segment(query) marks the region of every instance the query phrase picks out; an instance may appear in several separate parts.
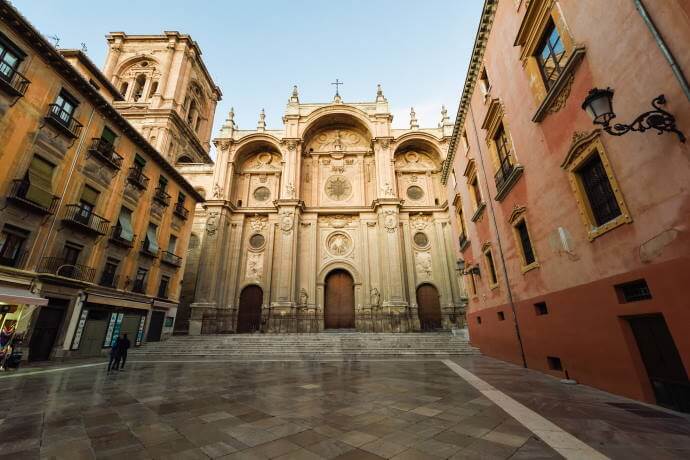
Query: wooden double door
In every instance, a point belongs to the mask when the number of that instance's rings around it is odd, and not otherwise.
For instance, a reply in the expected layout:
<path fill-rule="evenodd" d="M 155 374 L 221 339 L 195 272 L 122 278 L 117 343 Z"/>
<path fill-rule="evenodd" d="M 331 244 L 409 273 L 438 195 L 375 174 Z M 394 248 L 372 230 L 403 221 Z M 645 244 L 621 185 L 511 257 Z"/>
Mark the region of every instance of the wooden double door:
<path fill-rule="evenodd" d="M 324 326 L 327 329 L 351 329 L 355 328 L 354 290 L 354 281 L 351 275 L 345 270 L 334 270 L 326 276 L 325 285 Z"/>
<path fill-rule="evenodd" d="M 259 287 L 255 285 L 251 285 L 244 288 L 240 295 L 239 307 L 237 325 L 237 333 L 250 333 L 260 330 L 261 326 L 261 309 L 263 301 L 263 290 Z"/>
<path fill-rule="evenodd" d="M 422 330 L 436 330 L 441 328 L 442 324 L 441 318 L 440 297 L 438 291 L 432 284 L 423 284 L 418 287 L 416 295 L 418 307 L 418 313 L 420 324 Z"/>

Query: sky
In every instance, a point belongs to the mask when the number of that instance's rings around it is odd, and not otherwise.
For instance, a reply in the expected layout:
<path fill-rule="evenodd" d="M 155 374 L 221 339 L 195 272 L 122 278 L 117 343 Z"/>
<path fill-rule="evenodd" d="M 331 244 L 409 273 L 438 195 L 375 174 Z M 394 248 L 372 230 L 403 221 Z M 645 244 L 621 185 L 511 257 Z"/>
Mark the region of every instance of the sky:
<path fill-rule="evenodd" d="M 117 3 L 101 0 L 12 0 L 13 5 L 46 37 L 58 36 L 60 48 L 80 48 L 83 42 L 93 63 L 103 67 L 107 50 L 105 35 L 112 31 L 123 31 L 130 34 L 155 34 L 174 30 L 191 35 L 199 44 L 204 62 L 223 94 L 215 115 L 214 137 L 226 118 L 230 107 L 234 107 L 236 124 L 242 129 L 255 129 L 260 110 L 266 109 L 267 129 L 282 129 L 282 117 L 293 86 L 298 84 L 301 102 L 327 102 L 333 99 L 335 78 L 344 82 L 339 90 L 344 102 L 371 101 L 375 99 L 377 84 L 381 84 L 394 117 L 393 127 L 409 128 L 410 108 L 414 107 L 421 127 L 436 127 L 440 119 L 441 105 L 446 105 L 453 121 L 460 97 L 481 11 L 483 0 L 228 0 L 127 0 Z"/>

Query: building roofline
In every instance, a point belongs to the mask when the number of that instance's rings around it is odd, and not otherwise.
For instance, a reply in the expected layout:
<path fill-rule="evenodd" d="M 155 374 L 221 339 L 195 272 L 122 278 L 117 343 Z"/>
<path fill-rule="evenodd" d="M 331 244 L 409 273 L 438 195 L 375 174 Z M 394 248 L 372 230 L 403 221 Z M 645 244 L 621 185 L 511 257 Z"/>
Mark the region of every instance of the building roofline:
<path fill-rule="evenodd" d="M 451 139 L 449 145 L 447 157 L 442 169 L 442 184 L 446 184 L 455 156 L 455 152 L 457 148 L 457 142 L 460 135 L 476 84 L 477 78 L 481 69 L 484 54 L 498 4 L 498 0 L 485 0 L 475 39 L 472 53 L 464 85 L 457 112 Z"/>
<path fill-rule="evenodd" d="M 0 20 L 4 21 L 11 29 L 24 38 L 27 43 L 38 52 L 45 61 L 51 67 L 67 81 L 81 91 L 81 94 L 93 104 L 94 108 L 116 123 L 121 130 L 143 151 L 148 155 L 192 197 L 199 202 L 206 201 L 194 188 L 124 117 L 70 64 L 16 8 L 5 0 L 0 0 Z"/>
<path fill-rule="evenodd" d="M 58 52 L 64 57 L 75 57 L 88 68 L 91 73 L 97 78 L 99 83 L 106 87 L 116 101 L 120 101 L 125 100 L 123 96 L 105 76 L 102 72 L 88 57 L 83 51 L 74 49 L 58 49 Z"/>

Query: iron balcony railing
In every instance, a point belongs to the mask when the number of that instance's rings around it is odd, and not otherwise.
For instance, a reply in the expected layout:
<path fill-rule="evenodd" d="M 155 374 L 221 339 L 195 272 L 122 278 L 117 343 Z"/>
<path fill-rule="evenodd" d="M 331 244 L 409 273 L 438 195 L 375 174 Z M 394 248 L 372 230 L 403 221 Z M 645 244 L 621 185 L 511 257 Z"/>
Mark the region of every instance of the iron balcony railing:
<path fill-rule="evenodd" d="M 132 234 L 131 240 L 124 238 L 122 234 L 122 227 L 118 225 L 114 225 L 111 229 L 109 240 L 114 243 L 118 244 L 124 247 L 131 248 L 134 246 L 134 242 L 136 238 L 136 234 Z"/>
<path fill-rule="evenodd" d="M 182 262 L 182 258 L 168 251 L 161 251 L 161 262 L 163 262 L 176 267 L 180 267 Z"/>
<path fill-rule="evenodd" d="M 501 190 L 508 180 L 515 168 L 514 164 L 511 161 L 510 157 L 506 157 L 501 160 L 498 171 L 495 174 L 495 181 L 497 190 Z"/>
<path fill-rule="evenodd" d="M 153 199 L 162 205 L 166 207 L 169 206 L 171 197 L 163 188 L 159 186 L 155 189 Z"/>
<path fill-rule="evenodd" d="M 4 89 L 8 93 L 15 97 L 19 96 L 20 97 L 24 95 L 31 82 L 22 74 L 4 62 L 0 62 L 0 88 Z"/>
<path fill-rule="evenodd" d="M 150 248 L 150 244 L 147 238 L 142 241 L 141 251 L 140 252 L 145 255 L 151 257 L 158 257 L 160 250 L 161 249 L 156 249 L 155 251 Z"/>
<path fill-rule="evenodd" d="M 188 220 L 189 210 L 185 208 L 184 203 L 180 202 L 177 202 L 174 207 L 173 212 L 178 216 L 184 220 Z"/>
<path fill-rule="evenodd" d="M 43 214 L 54 214 L 56 210 L 59 201 L 59 197 L 51 194 L 47 191 L 31 185 L 29 181 L 25 179 L 17 179 L 12 181 L 9 193 L 7 197 L 10 201 L 28 208 L 35 212 Z"/>
<path fill-rule="evenodd" d="M 27 251 L 23 250 L 18 250 L 15 254 L 11 255 L 5 254 L 0 254 L 0 264 L 7 267 L 18 268 L 23 268 L 27 254 Z"/>
<path fill-rule="evenodd" d="M 148 188 L 149 179 L 143 172 L 141 168 L 135 166 L 131 166 L 127 177 L 129 182 L 133 184 L 142 190 Z"/>
<path fill-rule="evenodd" d="M 98 284 L 101 286 L 111 288 L 116 288 L 118 284 L 119 280 L 119 275 L 115 275 L 114 273 L 108 272 L 103 272 L 100 279 Z"/>
<path fill-rule="evenodd" d="M 44 257 L 38 265 L 37 270 L 40 273 L 49 273 L 57 276 L 61 276 L 92 283 L 94 279 L 96 270 L 92 267 L 84 265 L 68 263 L 64 258 L 52 257 Z"/>
<path fill-rule="evenodd" d="M 56 127 L 64 132 L 67 136 L 75 138 L 79 137 L 83 125 L 73 117 L 73 114 L 64 110 L 59 104 L 50 104 L 48 112 L 46 116 L 46 120 L 52 123 Z"/>
<path fill-rule="evenodd" d="M 89 152 L 96 157 L 112 168 L 117 170 L 121 169 L 123 158 L 114 149 L 113 144 L 104 139 L 100 138 L 94 138 L 90 147 Z"/>
<path fill-rule="evenodd" d="M 133 283 L 132 291 L 136 293 L 145 293 L 146 287 L 146 280 L 144 279 L 135 279 Z"/>
<path fill-rule="evenodd" d="M 77 228 L 87 232 L 102 235 L 106 235 L 110 221 L 96 214 L 90 209 L 80 204 L 66 205 L 64 220 L 67 223 L 72 224 Z"/>

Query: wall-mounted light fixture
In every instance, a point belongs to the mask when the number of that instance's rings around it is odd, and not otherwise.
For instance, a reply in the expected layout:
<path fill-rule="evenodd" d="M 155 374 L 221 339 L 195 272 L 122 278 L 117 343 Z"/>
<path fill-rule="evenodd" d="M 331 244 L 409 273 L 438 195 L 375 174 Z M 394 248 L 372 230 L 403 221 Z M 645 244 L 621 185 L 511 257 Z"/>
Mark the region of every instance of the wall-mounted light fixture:
<path fill-rule="evenodd" d="M 610 88 L 604 89 L 593 88 L 589 93 L 582 105 L 582 109 L 586 111 L 592 119 L 594 124 L 601 125 L 605 131 L 612 135 L 620 136 L 631 131 L 643 132 L 649 129 L 656 129 L 658 134 L 665 132 L 673 132 L 677 134 L 680 141 L 684 143 L 686 139 L 682 132 L 677 129 L 674 116 L 660 107 L 666 103 L 664 95 L 660 95 L 653 100 L 651 104 L 655 110 L 650 111 L 640 114 L 631 124 L 623 124 L 617 123 L 611 126 L 610 121 L 616 117 L 612 104 L 613 92 Z"/>

